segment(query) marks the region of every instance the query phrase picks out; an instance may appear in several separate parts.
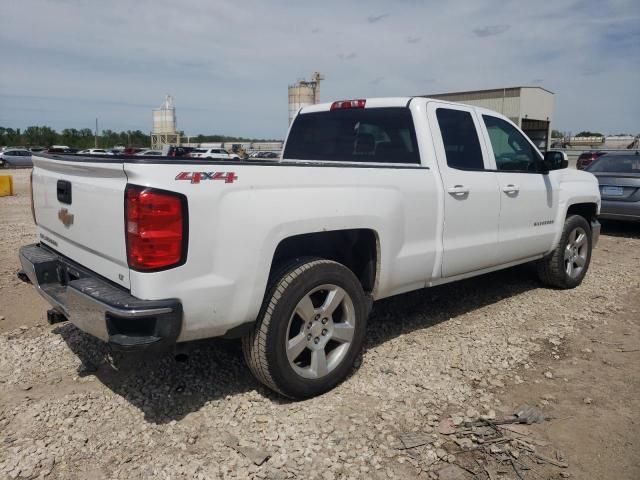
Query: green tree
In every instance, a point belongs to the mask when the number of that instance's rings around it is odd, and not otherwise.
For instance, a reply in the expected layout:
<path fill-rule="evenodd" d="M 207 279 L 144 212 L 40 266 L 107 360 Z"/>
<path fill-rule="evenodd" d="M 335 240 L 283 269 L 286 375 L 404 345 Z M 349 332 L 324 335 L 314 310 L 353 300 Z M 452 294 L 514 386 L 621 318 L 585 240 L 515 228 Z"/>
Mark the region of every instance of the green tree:
<path fill-rule="evenodd" d="M 602 134 L 597 132 L 583 131 L 576 134 L 576 137 L 600 137 L 605 136 Z"/>

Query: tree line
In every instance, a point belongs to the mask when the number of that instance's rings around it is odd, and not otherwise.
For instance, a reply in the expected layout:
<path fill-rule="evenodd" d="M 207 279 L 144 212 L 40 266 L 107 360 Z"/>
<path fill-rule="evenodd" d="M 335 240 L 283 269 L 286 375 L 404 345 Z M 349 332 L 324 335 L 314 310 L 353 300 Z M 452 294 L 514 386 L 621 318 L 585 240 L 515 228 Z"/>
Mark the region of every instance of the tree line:
<path fill-rule="evenodd" d="M 93 148 L 96 141 L 93 130 L 89 128 L 78 129 L 72 128 L 66 128 L 59 132 L 47 126 L 29 126 L 25 130 L 0 127 L 0 145 L 9 146 L 36 147 L 49 147 L 53 145 L 63 145 L 73 148 Z M 108 129 L 102 130 L 97 139 L 98 148 L 112 148 L 120 145 L 128 147 L 149 147 L 151 143 L 150 135 L 139 130 L 115 131 Z M 205 135 L 189 136 L 190 142 L 195 143 L 220 142 L 245 142 L 278 141 L 269 139 L 254 139 L 221 135 Z M 183 141 L 187 140 L 182 132 Z"/>

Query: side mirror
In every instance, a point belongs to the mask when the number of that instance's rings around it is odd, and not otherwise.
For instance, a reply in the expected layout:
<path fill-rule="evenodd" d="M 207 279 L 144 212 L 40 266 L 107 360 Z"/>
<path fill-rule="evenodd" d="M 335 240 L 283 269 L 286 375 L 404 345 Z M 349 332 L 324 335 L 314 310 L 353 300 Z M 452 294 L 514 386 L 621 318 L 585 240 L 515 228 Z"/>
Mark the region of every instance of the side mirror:
<path fill-rule="evenodd" d="M 559 151 L 550 150 L 545 153 L 544 158 L 544 163 L 548 171 L 568 168 L 569 164 L 567 155 L 565 152 Z"/>

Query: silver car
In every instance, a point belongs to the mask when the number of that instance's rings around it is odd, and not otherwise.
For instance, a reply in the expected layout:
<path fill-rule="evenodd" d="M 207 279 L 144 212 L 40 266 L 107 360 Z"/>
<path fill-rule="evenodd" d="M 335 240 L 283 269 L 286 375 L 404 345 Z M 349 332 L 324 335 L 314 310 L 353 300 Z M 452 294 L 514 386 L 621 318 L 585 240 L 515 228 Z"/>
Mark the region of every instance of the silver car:
<path fill-rule="evenodd" d="M 0 153 L 0 167 L 12 167 L 25 166 L 29 167 L 33 166 L 32 159 L 32 152 L 26 149 L 6 149 Z"/>
<path fill-rule="evenodd" d="M 602 202 L 601 211 L 599 218 L 617 220 L 640 221 L 640 150 L 630 152 L 610 152 L 596 160 L 585 169 L 597 177 L 599 183 Z"/>

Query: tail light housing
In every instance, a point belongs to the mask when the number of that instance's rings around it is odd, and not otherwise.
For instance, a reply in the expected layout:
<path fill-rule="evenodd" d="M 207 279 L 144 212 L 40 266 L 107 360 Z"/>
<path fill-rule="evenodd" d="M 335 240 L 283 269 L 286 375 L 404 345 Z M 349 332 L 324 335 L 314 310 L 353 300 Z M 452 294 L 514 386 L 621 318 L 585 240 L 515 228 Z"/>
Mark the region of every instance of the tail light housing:
<path fill-rule="evenodd" d="M 144 272 L 158 271 L 173 268 L 185 263 L 187 254 L 188 238 L 188 211 L 186 198 L 183 194 L 133 185 L 128 185 L 125 191 L 125 215 L 127 255 L 129 267 L 134 270 Z"/>

